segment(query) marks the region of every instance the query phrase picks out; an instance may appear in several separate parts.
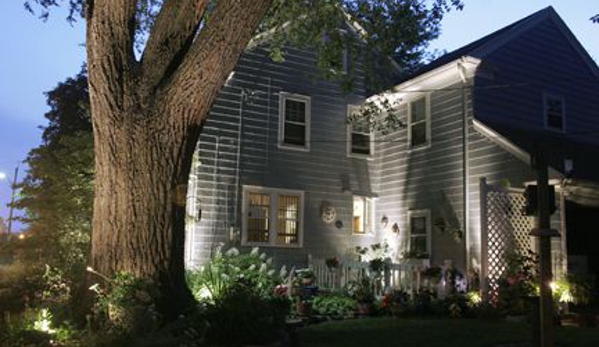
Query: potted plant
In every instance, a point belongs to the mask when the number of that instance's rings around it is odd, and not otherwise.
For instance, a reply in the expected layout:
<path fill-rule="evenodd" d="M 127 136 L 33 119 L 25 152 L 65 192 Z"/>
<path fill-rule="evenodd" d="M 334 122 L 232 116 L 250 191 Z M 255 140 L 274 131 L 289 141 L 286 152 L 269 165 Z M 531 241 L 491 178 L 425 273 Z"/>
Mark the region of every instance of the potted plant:
<path fill-rule="evenodd" d="M 308 286 L 312 285 L 313 282 L 315 277 L 313 270 L 307 268 L 305 269 L 301 269 L 296 271 L 297 279 L 298 277 L 301 286 Z"/>
<path fill-rule="evenodd" d="M 362 280 L 358 281 L 353 281 L 348 284 L 348 292 L 352 298 L 356 299 L 357 305 L 357 314 L 361 316 L 366 316 L 370 315 L 370 314 L 375 297 L 372 291 L 370 280 L 366 278 L 362 278 Z"/>
<path fill-rule="evenodd" d="M 296 312 L 299 317 L 307 317 L 311 316 L 312 307 L 312 303 L 311 298 L 307 298 L 299 296 L 297 301 L 296 304 Z"/>

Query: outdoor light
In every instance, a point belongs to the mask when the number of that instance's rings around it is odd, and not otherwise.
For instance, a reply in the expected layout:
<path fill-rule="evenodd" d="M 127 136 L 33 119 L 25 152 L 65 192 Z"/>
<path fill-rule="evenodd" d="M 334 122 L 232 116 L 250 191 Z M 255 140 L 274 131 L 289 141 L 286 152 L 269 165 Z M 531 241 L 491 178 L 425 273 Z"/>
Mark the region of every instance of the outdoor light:
<path fill-rule="evenodd" d="M 18 238 L 21 240 L 25 239 L 25 235 L 23 234 L 19 234 Z"/>
<path fill-rule="evenodd" d="M 0 180 L 3 180 L 7 178 L 7 176 L 4 172 L 0 172 Z"/>

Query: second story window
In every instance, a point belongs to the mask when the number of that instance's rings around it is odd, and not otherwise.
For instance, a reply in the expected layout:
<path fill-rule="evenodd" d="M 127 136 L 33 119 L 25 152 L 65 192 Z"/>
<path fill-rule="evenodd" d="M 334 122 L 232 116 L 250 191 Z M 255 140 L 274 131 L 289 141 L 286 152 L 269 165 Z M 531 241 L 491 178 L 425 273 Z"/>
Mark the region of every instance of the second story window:
<path fill-rule="evenodd" d="M 410 102 L 408 108 L 408 135 L 409 147 L 413 148 L 423 146 L 428 146 L 430 143 L 431 132 L 430 127 L 430 111 L 428 99 L 428 96 L 424 96 Z"/>
<path fill-rule="evenodd" d="M 348 106 L 348 116 L 351 121 L 348 125 L 348 155 L 353 156 L 368 157 L 372 155 L 374 148 L 373 133 L 371 130 L 367 120 L 361 119 L 361 117 L 352 117 L 353 113 L 359 112 L 359 108 L 355 106 Z"/>
<path fill-rule="evenodd" d="M 310 126 L 310 98 L 305 96 L 280 92 L 280 115 L 279 119 L 280 123 L 279 132 L 279 146 L 298 149 L 309 150 Z"/>
<path fill-rule="evenodd" d="M 558 131 L 562 132 L 565 131 L 565 103 L 563 98 L 554 95 L 546 94 L 544 96 L 544 117 L 545 125 L 546 129 L 551 130 Z"/>

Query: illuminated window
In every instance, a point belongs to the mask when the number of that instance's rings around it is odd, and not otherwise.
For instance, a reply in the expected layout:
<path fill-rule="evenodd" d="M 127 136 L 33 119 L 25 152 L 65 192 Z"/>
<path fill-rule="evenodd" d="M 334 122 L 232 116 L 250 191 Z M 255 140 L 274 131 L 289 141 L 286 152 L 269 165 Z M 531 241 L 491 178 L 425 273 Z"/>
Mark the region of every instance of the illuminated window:
<path fill-rule="evenodd" d="M 373 153 L 374 147 L 373 134 L 367 120 L 364 120 L 359 117 L 352 117 L 352 113 L 359 112 L 359 108 L 355 106 L 348 106 L 348 118 L 352 120 L 351 124 L 348 124 L 348 155 L 353 156 L 370 157 Z"/>
<path fill-rule="evenodd" d="M 409 111 L 408 118 L 408 136 L 409 146 L 413 148 L 415 147 L 426 146 L 430 144 L 431 131 L 430 128 L 430 114 L 428 96 L 425 96 L 410 102 L 408 107 Z"/>
<path fill-rule="evenodd" d="M 259 187 L 244 187 L 244 216 L 242 229 L 243 231 L 242 239 L 244 244 L 270 246 L 283 246 L 298 247 L 302 244 L 303 212 L 303 192 L 299 191 L 283 190 L 271 189 Z"/>
<path fill-rule="evenodd" d="M 368 234 L 374 232 L 373 227 L 373 206 L 372 199 L 367 198 L 358 196 L 353 196 L 353 231 L 356 234 Z"/>
<path fill-rule="evenodd" d="M 304 150 L 309 150 L 310 130 L 310 98 L 305 96 L 281 92 L 279 102 L 280 102 L 279 131 L 279 147 Z"/>
<path fill-rule="evenodd" d="M 409 211 L 408 217 L 409 219 L 409 253 L 418 258 L 426 258 L 430 257 L 431 251 L 431 231 L 430 210 L 418 210 L 416 211 Z"/>
<path fill-rule="evenodd" d="M 565 131 L 565 103 L 563 98 L 554 95 L 546 94 L 544 96 L 544 107 L 545 125 L 546 129 L 557 131 Z"/>

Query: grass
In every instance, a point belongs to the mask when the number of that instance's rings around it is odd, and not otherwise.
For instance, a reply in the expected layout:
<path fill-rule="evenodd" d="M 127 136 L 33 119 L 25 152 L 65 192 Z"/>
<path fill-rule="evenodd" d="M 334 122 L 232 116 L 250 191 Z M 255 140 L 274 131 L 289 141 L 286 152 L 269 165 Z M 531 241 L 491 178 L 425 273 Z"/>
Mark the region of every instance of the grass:
<path fill-rule="evenodd" d="M 531 327 L 527 324 L 498 321 L 466 319 L 416 319 L 394 318 L 372 318 L 331 322 L 306 327 L 298 331 L 299 346 L 306 347 L 334 347 L 338 346 L 349 347 L 379 346 L 392 347 L 446 347 L 450 346 L 471 347 L 487 347 L 510 344 L 520 344 L 531 345 Z M 567 347 L 599 347 L 599 328 L 585 328 L 560 327 L 556 329 L 556 345 Z"/>

